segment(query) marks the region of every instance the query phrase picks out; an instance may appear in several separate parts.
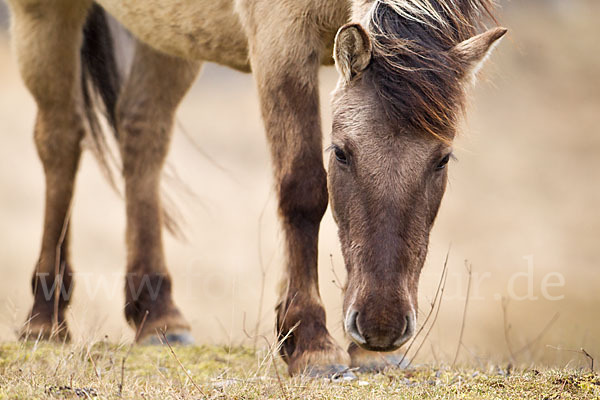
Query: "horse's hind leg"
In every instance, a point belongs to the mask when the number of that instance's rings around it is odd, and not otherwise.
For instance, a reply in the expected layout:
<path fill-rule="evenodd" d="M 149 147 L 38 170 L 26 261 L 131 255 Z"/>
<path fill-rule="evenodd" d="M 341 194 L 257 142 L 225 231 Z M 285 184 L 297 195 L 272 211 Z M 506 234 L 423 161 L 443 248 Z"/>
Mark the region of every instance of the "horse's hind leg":
<path fill-rule="evenodd" d="M 171 279 L 165 263 L 162 239 L 162 211 L 159 192 L 161 172 L 168 150 L 176 108 L 196 77 L 200 67 L 199 63 L 164 55 L 138 42 L 130 76 L 121 95 L 117 108 L 119 139 L 123 162 L 123 172 L 126 187 L 127 237 L 128 256 L 125 288 L 126 296 L 125 314 L 127 319 L 137 330 L 141 329 L 137 340 L 144 342 L 155 342 L 157 331 L 166 330 L 172 341 L 190 342 L 189 326 L 173 302 Z"/>
<path fill-rule="evenodd" d="M 38 108 L 34 134 L 36 147 L 44 169 L 46 185 L 45 215 L 40 256 L 32 280 L 34 301 L 28 322 L 22 332 L 22 337 L 52 337 L 62 339 L 69 337 L 64 315 L 72 290 L 71 270 L 68 259 L 68 216 L 80 154 L 80 143 L 85 131 L 82 117 L 79 72 L 79 53 L 82 37 L 82 29 L 90 2 L 77 0 L 31 0 L 27 1 L 9 0 L 13 17 L 13 37 L 22 78 L 35 100 Z"/>
<path fill-rule="evenodd" d="M 323 44 L 316 31 L 310 24 L 315 22 L 301 15 L 294 15 L 294 2 L 256 2 L 244 3 L 248 6 L 246 22 L 250 40 L 251 64 L 260 95 L 262 115 L 271 150 L 280 217 L 285 237 L 286 275 L 277 312 L 277 331 L 282 343 L 281 352 L 291 374 L 306 372 L 315 375 L 328 375 L 346 370 L 350 360 L 348 354 L 337 345 L 326 329 L 325 311 L 318 290 L 317 251 L 319 226 L 328 202 L 326 175 L 323 163 L 318 90 L 318 72 Z M 278 21 L 285 16 L 286 20 L 276 24 L 264 21 Z M 262 20 L 253 20 L 260 15 Z"/>

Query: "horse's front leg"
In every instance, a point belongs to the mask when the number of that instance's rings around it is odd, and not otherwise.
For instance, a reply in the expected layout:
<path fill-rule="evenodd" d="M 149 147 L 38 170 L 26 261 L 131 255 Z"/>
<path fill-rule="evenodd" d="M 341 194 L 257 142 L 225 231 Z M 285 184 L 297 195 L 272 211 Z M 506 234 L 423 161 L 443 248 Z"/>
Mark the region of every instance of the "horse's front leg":
<path fill-rule="evenodd" d="M 160 185 L 161 173 L 169 147 L 174 116 L 178 105 L 199 71 L 199 64 L 161 54 L 145 45 L 138 43 L 131 71 L 120 98 L 117 109 L 120 149 L 122 154 L 126 196 L 127 230 L 126 234 L 128 255 L 125 288 L 126 299 L 125 314 L 127 319 L 139 332 L 138 341 L 158 343 L 156 332 L 166 330 L 171 342 L 190 342 L 189 325 L 173 302 L 171 278 L 165 262 L 162 238 L 163 211 L 160 199 Z"/>
<path fill-rule="evenodd" d="M 80 142 L 85 132 L 81 102 L 79 51 L 82 39 L 81 33 L 90 3 L 67 0 L 52 2 L 42 0 L 26 2 L 11 0 L 10 4 L 13 18 L 13 39 L 22 78 L 37 104 L 37 114 L 34 137 L 37 150 L 44 169 L 46 187 L 44 224 L 40 255 L 32 279 L 34 301 L 28 320 L 21 333 L 21 338 L 44 338 L 67 339 L 69 335 L 65 318 L 65 311 L 73 290 L 72 273 L 68 252 L 68 218 L 81 152 Z"/>
<path fill-rule="evenodd" d="M 298 18 L 276 24 L 264 24 L 249 20 L 247 29 L 250 33 L 251 65 L 257 83 L 261 104 L 262 115 L 271 151 L 276 190 L 278 195 L 278 207 L 284 235 L 285 257 L 285 272 L 280 301 L 277 307 L 276 329 L 282 344 L 280 352 L 287 364 L 290 375 L 305 372 L 314 375 L 329 375 L 346 370 L 350 360 L 348 354 L 338 346 L 327 330 L 325 313 L 318 287 L 317 252 L 319 226 L 328 203 L 326 174 L 323 163 L 318 90 L 318 73 L 321 41 L 311 36 L 308 27 L 295 25 L 304 23 L 307 19 Z M 270 11 L 263 10 L 253 15 L 273 12 L 279 16 L 289 14 L 286 10 L 275 10 L 282 7 L 281 1 L 268 6 Z M 280 31 L 272 30 L 276 26 Z"/>

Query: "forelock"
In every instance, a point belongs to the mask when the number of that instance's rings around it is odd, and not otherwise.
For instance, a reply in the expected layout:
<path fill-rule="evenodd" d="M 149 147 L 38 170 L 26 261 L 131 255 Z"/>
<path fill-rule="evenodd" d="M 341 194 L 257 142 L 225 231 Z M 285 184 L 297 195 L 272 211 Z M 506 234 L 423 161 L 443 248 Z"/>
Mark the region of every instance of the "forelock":
<path fill-rule="evenodd" d="M 406 127 L 426 132 L 443 140 L 451 139 L 465 107 L 465 90 L 462 77 L 464 72 L 461 63 L 449 55 L 448 51 L 457 44 L 475 35 L 487 17 L 493 19 L 491 12 L 493 3 L 489 0 L 376 0 L 367 17 L 367 28 L 373 44 L 373 55 L 371 64 L 363 79 L 375 89 L 386 115 L 394 122 Z"/>

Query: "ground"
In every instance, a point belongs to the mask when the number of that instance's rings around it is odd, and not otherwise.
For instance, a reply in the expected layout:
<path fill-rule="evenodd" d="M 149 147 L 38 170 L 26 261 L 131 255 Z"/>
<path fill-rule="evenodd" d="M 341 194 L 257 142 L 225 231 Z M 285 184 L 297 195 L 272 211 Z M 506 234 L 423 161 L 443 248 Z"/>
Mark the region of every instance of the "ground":
<path fill-rule="evenodd" d="M 118 398 L 161 399 L 171 398 L 188 399 L 206 398 L 249 399 L 277 398 L 300 399 L 373 399 L 396 398 L 419 399 L 423 398 L 500 399 L 530 398 L 543 399 L 600 399 L 600 377 L 586 369 L 573 370 L 533 369 L 514 370 L 510 367 L 487 366 L 480 369 L 442 366 L 435 367 L 422 365 L 403 370 L 390 370 L 377 374 L 358 373 L 358 380 L 341 382 L 301 377 L 291 378 L 286 375 L 284 363 L 265 348 L 255 351 L 248 347 L 225 347 L 205 346 L 181 347 L 153 346 L 135 347 L 98 342 L 94 344 L 80 345 L 37 343 L 7 343 L 0 345 L 0 399 L 73 399 L 77 398 L 112 399 Z"/>

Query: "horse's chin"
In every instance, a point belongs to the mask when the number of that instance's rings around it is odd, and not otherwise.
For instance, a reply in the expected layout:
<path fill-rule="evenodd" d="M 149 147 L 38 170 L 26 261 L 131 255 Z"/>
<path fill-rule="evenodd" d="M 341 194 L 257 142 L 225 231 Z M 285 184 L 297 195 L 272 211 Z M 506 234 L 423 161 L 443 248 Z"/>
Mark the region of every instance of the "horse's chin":
<path fill-rule="evenodd" d="M 361 344 L 355 341 L 352 342 L 364 350 L 375 352 L 392 352 L 398 350 L 401 346 L 392 345 L 387 347 L 371 346 L 367 344 Z"/>

